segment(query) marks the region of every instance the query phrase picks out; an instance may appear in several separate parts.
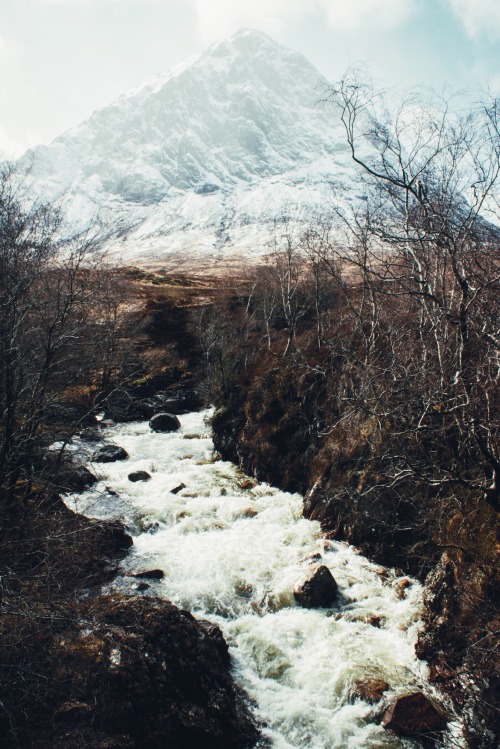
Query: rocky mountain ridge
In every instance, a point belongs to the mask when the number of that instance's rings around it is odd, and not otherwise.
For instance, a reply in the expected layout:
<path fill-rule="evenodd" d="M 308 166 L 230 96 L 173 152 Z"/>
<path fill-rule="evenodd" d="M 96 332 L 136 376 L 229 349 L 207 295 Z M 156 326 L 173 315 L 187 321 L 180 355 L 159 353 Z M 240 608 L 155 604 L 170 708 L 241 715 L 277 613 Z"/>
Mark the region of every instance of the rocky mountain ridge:
<path fill-rule="evenodd" d="M 84 228 L 97 219 L 107 235 L 106 245 L 117 261 L 178 264 L 187 260 L 252 258 L 268 251 L 276 219 L 288 214 L 300 224 L 329 209 L 332 181 L 352 185 L 353 170 L 344 140 L 344 134 L 330 111 L 319 102 L 330 84 L 301 54 L 279 45 L 263 33 L 244 28 L 225 41 L 211 47 L 201 55 L 149 81 L 93 114 L 87 121 L 58 137 L 52 144 L 31 149 L 19 162 L 29 168 L 34 188 L 44 199 L 62 204 L 70 227 Z"/>

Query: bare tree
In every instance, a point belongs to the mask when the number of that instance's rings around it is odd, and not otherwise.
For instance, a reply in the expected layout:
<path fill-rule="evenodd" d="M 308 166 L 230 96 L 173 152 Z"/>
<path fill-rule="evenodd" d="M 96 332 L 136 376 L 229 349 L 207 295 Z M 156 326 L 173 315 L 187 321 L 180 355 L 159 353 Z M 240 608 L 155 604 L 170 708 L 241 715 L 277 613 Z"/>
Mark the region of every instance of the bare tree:
<path fill-rule="evenodd" d="M 375 311 L 374 293 L 406 299 L 406 310 L 413 310 L 414 341 L 411 346 L 428 389 L 419 388 L 420 407 L 398 425 L 401 432 L 436 431 L 436 419 L 441 423 L 440 436 L 450 444 L 449 465 L 413 465 L 407 460 L 401 476 L 412 470 L 434 486 L 452 483 L 480 490 L 494 507 L 500 510 L 500 470 L 498 398 L 500 322 L 498 312 L 500 281 L 498 210 L 498 178 L 500 171 L 499 104 L 492 99 L 464 114 L 450 108 L 450 102 L 439 98 L 427 99 L 415 93 L 390 111 L 383 98 L 358 74 L 349 73 L 330 93 L 344 125 L 352 157 L 366 175 L 369 200 L 365 212 L 338 210 L 339 218 L 349 227 L 363 253 L 351 253 L 349 259 L 363 276 L 363 289 L 369 292 L 371 309 Z M 482 468 L 475 474 L 470 468 L 473 463 Z"/>
<path fill-rule="evenodd" d="M 105 277 L 98 239 L 91 232 L 64 240 L 60 239 L 61 220 L 59 214 L 45 205 L 29 202 L 21 177 L 5 167 L 0 174 L 0 481 L 5 507 L 9 506 L 19 494 L 29 495 L 33 478 L 34 456 L 41 439 L 41 426 L 51 407 L 57 406 L 61 393 L 72 385 L 86 386 L 93 374 L 103 369 L 104 351 L 109 351 L 109 327 L 111 322 L 102 298 Z M 107 334 L 102 335 L 104 321 Z"/>

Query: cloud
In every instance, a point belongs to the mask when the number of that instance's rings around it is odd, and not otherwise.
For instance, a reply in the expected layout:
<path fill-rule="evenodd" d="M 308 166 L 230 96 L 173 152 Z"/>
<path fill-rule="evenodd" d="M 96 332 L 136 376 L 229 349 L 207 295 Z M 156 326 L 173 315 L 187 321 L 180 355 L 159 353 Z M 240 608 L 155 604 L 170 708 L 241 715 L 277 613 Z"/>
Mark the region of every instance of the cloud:
<path fill-rule="evenodd" d="M 6 159 L 16 159 L 22 155 L 29 148 L 38 145 L 42 140 L 39 134 L 33 131 L 28 131 L 19 137 L 13 137 L 4 127 L 0 126 L 0 162 Z"/>
<path fill-rule="evenodd" d="M 160 4 L 160 0 L 42 0 L 45 4 L 63 7 L 70 7 L 85 6 L 102 4 L 106 5 L 127 6 L 141 6 Z M 182 0 L 181 1 L 187 2 L 190 0 Z"/>
<path fill-rule="evenodd" d="M 206 41 L 211 41 L 227 34 L 242 26 L 260 27 L 270 32 L 277 32 L 286 25 L 286 19 L 300 15 L 306 4 L 303 0 L 254 0 L 250 2 L 239 3 L 232 0 L 193 0 L 198 30 L 202 38 Z"/>
<path fill-rule="evenodd" d="M 414 0 L 317 0 L 326 14 L 332 29 L 341 31 L 354 30 L 362 24 L 369 24 L 381 29 L 395 28 L 409 19 L 417 9 L 418 3 Z"/>
<path fill-rule="evenodd" d="M 477 39 L 484 35 L 492 37 L 500 37 L 500 4 L 499 0 L 448 0 L 449 4 L 464 26 L 467 33 L 473 38 Z"/>
<path fill-rule="evenodd" d="M 0 59 L 5 59 L 13 57 L 17 55 L 22 51 L 21 46 L 17 43 L 8 39 L 1 35 L 0 36 Z"/>
<path fill-rule="evenodd" d="M 192 0 L 196 16 L 198 29 L 203 39 L 208 41 L 229 33 L 239 26 L 255 26 L 275 34 L 313 11 L 323 13 L 332 30 L 342 32 L 356 30 L 362 25 L 380 29 L 394 28 L 407 20 L 416 11 L 420 0 L 255 0 L 251 3 L 232 0 Z"/>

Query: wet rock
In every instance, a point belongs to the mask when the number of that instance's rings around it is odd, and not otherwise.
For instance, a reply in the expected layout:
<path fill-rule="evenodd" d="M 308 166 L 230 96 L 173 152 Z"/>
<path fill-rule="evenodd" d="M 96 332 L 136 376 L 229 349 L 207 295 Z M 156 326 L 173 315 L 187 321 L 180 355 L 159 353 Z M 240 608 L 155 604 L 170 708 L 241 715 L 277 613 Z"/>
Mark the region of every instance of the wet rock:
<path fill-rule="evenodd" d="M 79 430 L 79 436 L 83 439 L 88 442 L 98 442 L 103 438 L 98 428 L 98 423 L 94 426 L 90 426 Z"/>
<path fill-rule="evenodd" d="M 106 418 L 110 418 L 118 422 L 127 422 L 150 419 L 154 415 L 161 412 L 167 412 L 175 414 L 186 413 L 197 408 L 202 405 L 199 397 L 191 389 L 159 392 L 154 392 L 157 386 L 151 383 L 144 383 L 144 387 L 136 388 L 131 392 L 124 390 L 117 390 L 105 396 L 98 396 L 97 399 L 104 411 Z"/>
<path fill-rule="evenodd" d="M 62 469 L 59 481 L 62 489 L 73 491 L 83 491 L 94 485 L 98 481 L 97 477 L 93 474 L 84 466 L 71 463 L 67 463 Z"/>
<path fill-rule="evenodd" d="M 241 512 L 241 517 L 246 518 L 252 518 L 258 515 L 258 510 L 252 507 L 246 507 L 248 508 L 244 508 Z"/>
<path fill-rule="evenodd" d="M 250 489 L 256 486 L 257 482 L 254 480 L 250 478 L 245 478 L 239 482 L 239 487 L 242 489 Z"/>
<path fill-rule="evenodd" d="M 217 645 L 220 652 L 226 660 L 226 662 L 229 666 L 230 660 L 229 653 L 229 649 L 222 632 L 217 625 L 207 620 L 199 619 L 198 623 L 208 637 L 212 639 Z"/>
<path fill-rule="evenodd" d="M 79 676 L 65 685 L 67 703 L 80 703 L 82 707 L 67 706 L 68 715 L 73 711 L 71 722 L 55 721 L 50 746 L 77 746 L 96 747 L 100 745 L 119 746 L 122 736 L 130 737 L 132 747 L 182 747 L 188 749 L 248 749 L 256 745 L 259 734 L 243 701 L 243 696 L 234 683 L 230 674 L 228 649 L 221 632 L 212 623 L 199 623 L 189 613 L 180 610 L 170 603 L 150 597 L 99 597 L 99 606 L 92 605 L 93 616 L 92 633 L 87 633 L 75 626 L 64 635 L 68 662 Z M 68 724 L 79 731 L 79 743 L 67 739 Z M 91 720 L 85 710 L 84 704 L 92 705 Z"/>
<path fill-rule="evenodd" d="M 178 494 L 181 491 L 186 488 L 186 485 L 185 484 L 181 482 L 181 483 L 172 489 L 171 488 L 170 493 L 174 494 Z"/>
<path fill-rule="evenodd" d="M 447 720 L 424 694 L 418 692 L 398 697 L 384 715 L 382 722 L 383 727 L 401 736 L 424 736 L 446 730 Z"/>
<path fill-rule="evenodd" d="M 129 481 L 136 482 L 147 481 L 151 479 L 151 475 L 145 471 L 140 470 L 130 473 L 128 476 Z"/>
<path fill-rule="evenodd" d="M 71 456 L 61 453 L 60 449 L 52 449 L 46 451 L 41 458 L 40 471 L 49 476 L 52 483 L 59 491 L 84 491 L 99 481 L 86 467 L 74 461 Z"/>
<path fill-rule="evenodd" d="M 140 592 L 144 592 L 146 590 L 150 588 L 150 585 L 147 583 L 143 581 L 136 585 L 136 590 Z"/>
<path fill-rule="evenodd" d="M 98 449 L 93 455 L 91 459 L 95 462 L 100 462 L 104 463 L 120 461 L 129 458 L 128 454 L 125 449 L 117 445 L 111 444 L 107 444 Z"/>
<path fill-rule="evenodd" d="M 374 704 L 382 699 L 385 692 L 389 689 L 389 685 L 386 681 L 379 679 L 368 679 L 366 680 L 357 680 L 355 683 L 354 695 L 359 697 L 370 704 Z"/>
<path fill-rule="evenodd" d="M 395 581 L 394 585 L 394 589 L 398 598 L 401 599 L 406 599 L 406 590 L 412 585 L 412 581 L 406 577 Z"/>
<path fill-rule="evenodd" d="M 157 413 L 163 409 L 155 399 L 151 398 L 152 399 L 143 399 L 135 402 L 129 406 L 128 411 L 129 415 L 135 415 L 139 419 L 149 420 Z"/>
<path fill-rule="evenodd" d="M 295 598 L 301 606 L 307 608 L 326 607 L 330 606 L 335 602 L 338 592 L 338 586 L 328 567 L 321 565 L 315 565 L 309 571 L 306 579 L 297 583 L 294 587 L 293 593 Z"/>
<path fill-rule="evenodd" d="M 163 570 L 159 569 L 151 569 L 153 570 L 148 570 L 132 573 L 131 572 L 131 576 L 137 578 L 152 579 L 156 580 L 164 578 L 164 574 Z"/>
<path fill-rule="evenodd" d="M 156 520 L 142 520 L 142 528 L 143 532 L 146 532 L 152 534 L 158 531 L 160 527 L 160 523 Z"/>
<path fill-rule="evenodd" d="M 149 423 L 151 429 L 156 432 L 170 432 L 175 431 L 180 428 L 180 422 L 176 415 L 165 412 L 154 414 Z"/>
<path fill-rule="evenodd" d="M 80 465 L 81 466 L 75 466 L 72 476 L 73 482 L 79 490 L 83 490 L 93 485 L 98 481 L 97 477 L 93 474 L 85 467 Z"/>
<path fill-rule="evenodd" d="M 383 616 L 379 615 L 372 615 L 370 616 L 366 616 L 361 619 L 363 621 L 367 624 L 376 628 L 380 628 L 386 624 L 386 620 Z"/>
<path fill-rule="evenodd" d="M 171 414 L 181 414 L 187 411 L 182 401 L 158 394 L 158 395 L 132 402 L 127 409 L 127 413 L 129 417 L 133 416 L 137 419 L 150 419 L 156 414 L 160 412 L 167 412 Z"/>
<path fill-rule="evenodd" d="M 316 553 L 312 553 L 305 557 L 305 561 L 306 561 L 310 564 L 316 564 L 320 562 L 321 562 L 322 558 L 323 558 L 321 553 L 317 552 Z"/>
<path fill-rule="evenodd" d="M 103 527 L 103 536 L 109 548 L 107 553 L 113 553 L 122 552 L 130 548 L 133 544 L 133 539 L 125 530 L 124 526 L 119 522 L 108 521 Z"/>
<path fill-rule="evenodd" d="M 159 403 L 164 410 L 172 414 L 177 414 L 175 415 L 186 413 L 187 409 L 184 401 L 180 399 L 166 398 L 164 399 L 160 399 Z"/>

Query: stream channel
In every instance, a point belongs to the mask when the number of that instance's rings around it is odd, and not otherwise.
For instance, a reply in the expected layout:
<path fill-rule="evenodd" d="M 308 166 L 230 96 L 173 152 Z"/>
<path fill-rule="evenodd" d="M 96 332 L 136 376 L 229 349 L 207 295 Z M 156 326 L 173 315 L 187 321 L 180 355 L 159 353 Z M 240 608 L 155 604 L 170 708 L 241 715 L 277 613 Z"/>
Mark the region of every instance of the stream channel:
<path fill-rule="evenodd" d="M 75 439 L 72 448 L 99 478 L 99 483 L 86 492 L 64 498 L 70 508 L 91 517 L 123 519 L 135 541 L 109 590 L 163 597 L 220 627 L 230 647 L 235 681 L 250 695 L 255 716 L 266 725 L 263 732 L 274 749 L 391 749 L 420 746 L 409 740 L 397 738 L 377 724 L 381 710 L 399 694 L 423 688 L 426 666 L 415 658 L 414 646 L 420 624 L 422 588 L 415 580 L 405 591 L 405 598 L 399 598 L 396 573 L 371 563 L 348 544 L 324 540 L 319 524 L 302 518 L 302 497 L 248 479 L 235 465 L 216 458 L 207 420 L 210 410 L 180 416 L 181 428 L 173 433 L 154 433 L 146 422 L 126 423 L 102 429 L 102 440 L 125 447 L 130 459 L 107 464 L 89 462 L 97 444 Z M 294 601 L 293 585 L 304 576 L 310 564 L 318 561 L 329 568 L 341 589 L 338 605 L 331 609 L 304 609 Z M 381 702 L 373 706 L 355 696 L 356 680 L 385 680 L 390 688 Z M 127 573 L 161 568 L 165 576 L 140 593 L 140 581 Z M 132 483 L 127 476 L 136 470 L 150 472 L 150 481 Z"/>

